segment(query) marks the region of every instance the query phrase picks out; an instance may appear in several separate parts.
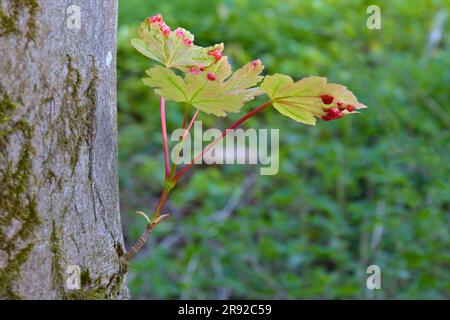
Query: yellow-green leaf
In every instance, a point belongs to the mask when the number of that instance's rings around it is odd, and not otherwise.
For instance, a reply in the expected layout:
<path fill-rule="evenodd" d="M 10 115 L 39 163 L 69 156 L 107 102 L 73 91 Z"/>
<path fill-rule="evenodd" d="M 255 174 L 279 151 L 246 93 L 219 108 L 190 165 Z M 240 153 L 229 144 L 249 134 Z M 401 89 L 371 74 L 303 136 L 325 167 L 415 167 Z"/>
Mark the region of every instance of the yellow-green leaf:
<path fill-rule="evenodd" d="M 224 116 L 229 112 L 239 112 L 244 103 L 252 99 L 261 92 L 254 87 L 263 79 L 259 74 L 263 69 L 263 65 L 251 65 L 255 70 L 250 69 L 247 65 L 235 72 L 231 74 L 231 67 L 228 61 L 227 57 L 222 57 L 218 62 L 202 71 L 191 73 L 187 73 L 184 78 L 177 75 L 170 69 L 158 66 L 146 70 L 149 77 L 144 79 L 144 83 L 154 89 L 157 94 L 162 95 L 168 100 L 180 102 L 185 102 L 195 107 L 200 111 L 218 116 Z M 215 80 L 207 79 L 210 73 L 214 75 Z"/>
<path fill-rule="evenodd" d="M 256 96 L 262 94 L 262 92 L 259 88 L 255 87 L 264 77 L 260 75 L 264 68 L 264 66 L 260 60 L 255 60 L 246 64 L 241 68 L 235 71 L 227 81 L 225 85 L 230 92 L 243 96 L 246 101 L 252 100 Z"/>
<path fill-rule="evenodd" d="M 149 86 L 155 88 L 155 92 L 160 95 L 164 95 L 165 99 L 174 101 L 179 102 L 188 101 L 188 89 L 182 77 L 178 76 L 171 70 L 167 68 L 159 66 L 155 66 L 147 70 L 146 72 L 149 76 L 149 78 L 144 78 L 143 83 Z"/>
<path fill-rule="evenodd" d="M 280 74 L 275 74 L 270 76 L 266 76 L 260 88 L 265 93 L 269 96 L 275 108 L 282 114 L 296 121 L 315 126 L 316 118 L 324 116 L 326 114 L 325 110 L 335 107 L 340 106 L 352 105 L 356 110 L 367 107 L 358 102 L 355 96 L 344 86 L 337 84 L 328 84 L 326 78 L 313 76 L 294 82 L 292 78 L 288 76 Z M 354 113 L 343 109 L 339 114 L 344 115 L 350 113 Z M 325 104 L 322 96 L 329 96 L 331 101 L 325 100 Z"/>
<path fill-rule="evenodd" d="M 214 50 L 223 52 L 223 44 L 219 44 L 209 47 L 204 47 L 198 46 L 193 43 L 194 37 L 190 32 L 182 28 L 178 28 L 166 35 L 163 34 L 160 23 L 153 23 L 147 19 L 147 20 L 141 23 L 139 30 L 140 39 L 132 39 L 131 43 L 133 47 L 146 57 L 159 62 L 168 68 L 176 68 L 186 72 L 191 66 L 206 67 L 214 64 L 217 60 L 209 53 Z M 161 23 L 165 24 L 163 20 Z"/>

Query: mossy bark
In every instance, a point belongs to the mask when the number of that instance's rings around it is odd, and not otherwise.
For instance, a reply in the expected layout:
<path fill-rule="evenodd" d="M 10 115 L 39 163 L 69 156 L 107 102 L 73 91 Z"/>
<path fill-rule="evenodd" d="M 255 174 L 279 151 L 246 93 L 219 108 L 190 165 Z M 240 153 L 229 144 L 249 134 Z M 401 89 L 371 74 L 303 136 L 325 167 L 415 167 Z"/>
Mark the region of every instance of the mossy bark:
<path fill-rule="evenodd" d="M 127 290 L 123 283 L 124 267 L 119 264 L 118 248 L 123 246 L 118 200 L 116 102 L 116 68 L 115 63 L 117 16 L 117 0 L 77 1 L 81 14 L 80 29 L 67 28 L 67 22 L 71 13 L 66 11 L 74 1 L 30 0 L 0 0 L 0 299 L 116 298 L 127 297 Z M 91 280 L 84 279 L 82 289 L 71 291 L 66 286 L 66 268 L 71 265 L 78 266 Z"/>

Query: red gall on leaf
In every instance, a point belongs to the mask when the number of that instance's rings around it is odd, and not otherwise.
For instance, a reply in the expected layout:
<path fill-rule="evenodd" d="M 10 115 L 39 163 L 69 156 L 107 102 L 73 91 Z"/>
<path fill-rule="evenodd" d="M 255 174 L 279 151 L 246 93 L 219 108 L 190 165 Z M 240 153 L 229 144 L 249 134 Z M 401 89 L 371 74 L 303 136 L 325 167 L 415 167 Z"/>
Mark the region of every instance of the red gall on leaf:
<path fill-rule="evenodd" d="M 341 111 L 337 108 L 331 108 L 329 109 L 323 109 L 326 113 L 326 115 L 322 116 L 321 117 L 322 120 L 326 121 L 335 120 L 341 118 L 343 115 Z"/>
<path fill-rule="evenodd" d="M 341 114 L 341 113 L 338 108 L 332 108 L 327 110 L 327 115 L 328 115 L 333 118 L 335 118 Z"/>
<path fill-rule="evenodd" d="M 213 74 L 215 73 L 209 72 L 208 71 L 207 76 L 208 80 L 213 81 L 217 80 L 216 79 L 216 76 Z"/>
<path fill-rule="evenodd" d="M 162 21 L 163 21 L 163 19 L 161 15 L 160 14 L 156 14 L 151 17 L 149 19 L 151 23 L 158 23 Z"/>
<path fill-rule="evenodd" d="M 321 97 L 323 103 L 328 105 L 332 103 L 334 99 L 334 97 L 330 95 L 326 94 L 323 94 L 319 97 Z"/>
<path fill-rule="evenodd" d="M 188 68 L 188 71 L 191 73 L 196 75 L 199 74 L 199 69 L 196 67 L 192 67 Z"/>
<path fill-rule="evenodd" d="M 184 29 L 180 28 L 178 28 L 175 30 L 175 34 L 179 37 L 183 37 L 185 36 L 185 32 Z"/>
<path fill-rule="evenodd" d="M 213 50 L 209 52 L 209 55 L 213 56 L 216 60 L 217 61 L 219 61 L 222 57 L 222 53 L 218 50 Z"/>
<path fill-rule="evenodd" d="M 166 25 L 163 25 L 161 28 L 161 30 L 164 36 L 168 37 L 170 35 L 171 31 L 170 27 Z"/>
<path fill-rule="evenodd" d="M 193 42 L 191 39 L 185 38 L 183 41 L 184 44 L 188 46 L 190 46 L 194 43 Z"/>
<path fill-rule="evenodd" d="M 189 68 L 188 67 L 188 71 L 193 74 L 196 75 L 197 75 L 204 71 L 206 69 L 202 66 L 193 66 Z"/>
<path fill-rule="evenodd" d="M 253 67 L 256 67 L 260 65 L 261 63 L 261 62 L 258 58 L 257 60 L 253 60 L 251 63 Z"/>
<path fill-rule="evenodd" d="M 355 109 L 356 108 L 352 105 L 347 105 L 346 109 L 348 110 L 346 111 L 353 112 Z"/>

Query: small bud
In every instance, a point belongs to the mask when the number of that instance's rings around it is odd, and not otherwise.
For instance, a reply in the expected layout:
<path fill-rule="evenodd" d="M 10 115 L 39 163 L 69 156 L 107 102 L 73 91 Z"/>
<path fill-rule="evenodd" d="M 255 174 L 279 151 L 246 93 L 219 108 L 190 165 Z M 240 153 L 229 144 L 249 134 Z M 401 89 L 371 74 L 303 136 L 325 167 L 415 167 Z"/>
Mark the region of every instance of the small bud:
<path fill-rule="evenodd" d="M 200 72 L 203 72 L 205 70 L 204 66 L 200 66 L 199 69 Z"/>
<path fill-rule="evenodd" d="M 321 118 L 322 120 L 327 121 L 333 120 L 332 117 L 331 117 L 328 115 L 323 115 Z"/>
<path fill-rule="evenodd" d="M 323 103 L 328 105 L 332 103 L 334 99 L 334 97 L 327 94 L 324 94 L 320 96 L 322 100 Z"/>
<path fill-rule="evenodd" d="M 191 43 L 193 43 L 191 39 L 187 38 L 186 37 L 183 41 L 185 45 L 189 46 L 193 44 Z"/>
<path fill-rule="evenodd" d="M 217 80 L 216 79 L 216 77 L 212 72 L 208 72 L 207 75 L 208 80 L 213 81 Z"/>
<path fill-rule="evenodd" d="M 347 105 L 346 109 L 348 110 L 346 111 L 353 112 L 355 109 L 356 108 L 352 105 Z"/>

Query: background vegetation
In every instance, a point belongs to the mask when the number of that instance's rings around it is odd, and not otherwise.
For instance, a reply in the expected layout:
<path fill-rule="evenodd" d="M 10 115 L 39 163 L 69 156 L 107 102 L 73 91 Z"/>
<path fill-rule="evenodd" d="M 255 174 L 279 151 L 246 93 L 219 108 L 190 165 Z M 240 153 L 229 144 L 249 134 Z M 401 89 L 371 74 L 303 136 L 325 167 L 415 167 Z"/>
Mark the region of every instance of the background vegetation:
<path fill-rule="evenodd" d="M 327 76 L 331 81 L 348 85 L 369 108 L 360 115 L 329 123 L 320 122 L 316 127 L 299 125 L 269 109 L 245 126 L 280 129 L 280 172 L 275 176 L 259 176 L 258 166 L 235 166 L 195 167 L 191 177 L 183 177 L 165 211 L 174 216 L 158 228 L 144 252 L 132 263 L 129 284 L 134 298 L 450 298 L 449 264 L 450 158 L 450 137 L 449 90 L 450 86 L 449 21 L 434 29 L 442 32 L 441 41 L 430 42 L 430 35 L 440 15 L 448 15 L 450 7 L 447 1 L 298 1 L 260 0 L 190 1 L 179 0 L 163 1 L 122 0 L 120 6 L 118 67 L 121 204 L 127 244 L 136 241 L 145 222 L 133 214 L 135 210 L 152 210 L 162 185 L 163 169 L 157 96 L 140 82 L 144 72 L 152 63 L 131 48 L 130 39 L 136 36 L 137 24 L 147 16 L 160 12 L 171 27 L 182 26 L 195 33 L 197 43 L 208 45 L 224 41 L 226 53 L 238 67 L 253 58 L 260 58 L 267 67 L 265 73 L 283 72 L 298 79 L 310 75 Z M 380 265 L 382 272 L 382 290 L 370 293 L 366 288 L 366 267 L 371 264 Z M 382 30 L 366 29 L 367 5 L 377 3 L 382 9 Z M 168 103 L 169 131 L 179 127 L 182 119 L 182 108 L 173 103 Z M 233 120 L 201 115 L 204 126 L 223 128 Z"/>

